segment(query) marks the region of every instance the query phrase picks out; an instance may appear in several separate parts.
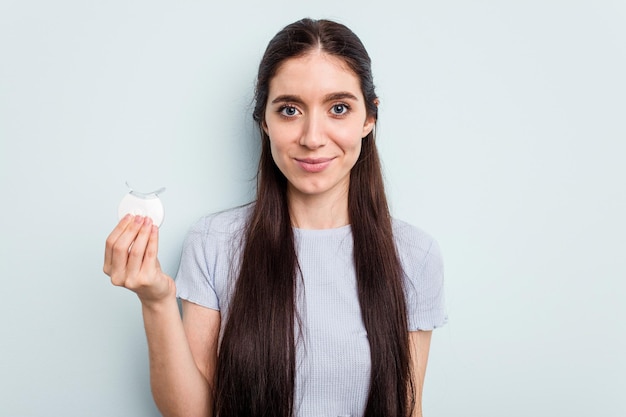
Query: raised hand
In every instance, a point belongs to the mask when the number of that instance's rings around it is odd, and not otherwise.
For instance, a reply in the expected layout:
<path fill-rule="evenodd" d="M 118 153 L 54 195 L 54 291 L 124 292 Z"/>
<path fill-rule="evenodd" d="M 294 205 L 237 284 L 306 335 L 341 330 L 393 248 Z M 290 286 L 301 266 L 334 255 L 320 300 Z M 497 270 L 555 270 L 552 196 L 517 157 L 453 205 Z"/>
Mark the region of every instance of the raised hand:
<path fill-rule="evenodd" d="M 110 277 L 113 284 L 127 288 L 135 292 L 144 304 L 153 304 L 171 297 L 175 297 L 175 287 L 172 279 L 162 272 L 157 256 L 158 252 L 158 229 L 149 217 L 126 215 L 118 224 L 106 240 L 105 257 L 103 271 Z"/>

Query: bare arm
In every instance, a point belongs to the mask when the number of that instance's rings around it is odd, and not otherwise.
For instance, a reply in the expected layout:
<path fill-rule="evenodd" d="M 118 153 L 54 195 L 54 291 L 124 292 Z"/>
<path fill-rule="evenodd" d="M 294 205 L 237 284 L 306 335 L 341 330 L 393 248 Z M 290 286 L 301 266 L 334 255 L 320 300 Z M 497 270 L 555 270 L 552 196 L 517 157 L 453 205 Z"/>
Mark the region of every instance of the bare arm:
<path fill-rule="evenodd" d="M 118 225 L 107 239 L 105 253 L 104 272 L 110 276 L 113 284 L 125 287 L 137 293 L 142 305 L 142 310 L 149 351 L 151 384 L 153 395 L 158 408 L 164 416 L 206 417 L 211 414 L 212 401 L 210 397 L 208 374 L 201 372 L 193 355 L 179 312 L 176 299 L 174 281 L 162 272 L 157 258 L 158 246 L 158 228 L 153 226 L 149 218 L 126 216 Z M 217 316 L 217 329 L 219 329 L 219 312 Z"/>
<path fill-rule="evenodd" d="M 183 325 L 190 349 L 197 368 L 200 370 L 208 384 L 209 391 L 213 393 L 215 381 L 215 377 L 217 361 L 218 342 L 220 327 L 220 315 L 219 311 L 203 307 L 185 300 L 182 301 L 183 310 Z"/>
<path fill-rule="evenodd" d="M 212 399 L 209 382 L 209 376 L 206 372 L 207 367 L 200 368 L 194 356 L 180 316 L 176 299 L 172 298 L 161 305 L 153 306 L 142 305 L 145 329 L 148 341 L 150 364 L 150 379 L 153 396 L 156 403 L 163 416 L 208 417 L 212 412 Z"/>
<path fill-rule="evenodd" d="M 412 417 L 422 417 L 422 398 L 423 386 L 428 359 L 432 331 L 416 331 L 409 333 L 409 337 L 411 360 L 412 380 L 415 392 L 415 407 L 413 411 Z"/>

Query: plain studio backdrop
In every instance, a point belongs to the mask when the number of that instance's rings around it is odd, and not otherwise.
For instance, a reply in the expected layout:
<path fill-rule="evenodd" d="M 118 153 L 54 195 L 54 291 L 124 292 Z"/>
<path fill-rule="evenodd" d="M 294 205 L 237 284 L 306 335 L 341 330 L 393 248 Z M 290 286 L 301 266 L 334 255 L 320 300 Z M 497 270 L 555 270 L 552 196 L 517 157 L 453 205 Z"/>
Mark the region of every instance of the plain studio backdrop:
<path fill-rule="evenodd" d="M 202 215 L 250 201 L 259 146 L 250 113 L 256 67 L 268 41 L 283 26 L 302 17 L 331 18 L 346 24 L 360 36 L 373 58 L 375 79 L 381 100 L 378 136 L 393 215 L 423 228 L 438 239 L 444 254 L 449 325 L 435 331 L 425 388 L 425 417 L 624 416 L 626 380 L 626 302 L 626 3 L 622 1 L 363 1 L 269 2 L 4 0 L 0 1 L 0 193 L 1 197 L 0 416 L 158 416 L 149 389 L 147 351 L 139 302 L 132 292 L 112 286 L 102 271 L 104 240 L 117 221 L 117 205 L 127 191 L 125 181 L 141 192 L 164 187 L 165 221 L 161 229 L 160 259 L 167 273 L 176 274 L 183 237 L 192 223 Z"/>

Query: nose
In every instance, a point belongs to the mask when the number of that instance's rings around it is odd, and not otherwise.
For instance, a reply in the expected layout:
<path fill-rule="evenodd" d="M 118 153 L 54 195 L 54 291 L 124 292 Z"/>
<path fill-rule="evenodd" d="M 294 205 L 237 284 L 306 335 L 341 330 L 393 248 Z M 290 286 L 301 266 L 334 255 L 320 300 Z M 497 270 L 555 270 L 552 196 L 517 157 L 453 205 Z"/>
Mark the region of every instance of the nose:
<path fill-rule="evenodd" d="M 326 129 L 325 129 L 323 117 L 317 114 L 317 112 L 312 112 L 304 118 L 302 131 L 299 143 L 300 145 L 310 149 L 316 149 L 324 146 L 327 142 Z"/>

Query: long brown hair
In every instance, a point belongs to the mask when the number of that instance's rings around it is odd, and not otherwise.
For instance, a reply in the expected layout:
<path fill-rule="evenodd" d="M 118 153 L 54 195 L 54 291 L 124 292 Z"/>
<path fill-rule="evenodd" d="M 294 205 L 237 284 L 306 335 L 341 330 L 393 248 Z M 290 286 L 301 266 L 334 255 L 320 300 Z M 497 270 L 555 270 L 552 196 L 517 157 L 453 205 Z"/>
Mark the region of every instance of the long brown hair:
<path fill-rule="evenodd" d="M 299 323 L 295 304 L 298 264 L 287 198 L 287 180 L 272 160 L 268 137 L 261 127 L 264 120 L 270 81 L 281 63 L 288 59 L 301 56 L 316 48 L 342 59 L 359 78 L 368 116 L 377 117 L 377 99 L 374 88 L 370 58 L 358 37 L 344 25 L 326 20 L 303 19 L 287 26 L 270 41 L 259 66 L 253 116 L 260 129 L 262 144 L 257 180 L 256 202 L 246 225 L 240 269 L 219 351 L 215 395 L 215 414 L 220 417 L 249 416 L 288 417 L 293 416 L 293 407 L 296 352 L 294 331 Z M 407 417 L 413 408 L 407 316 L 401 269 L 393 237 L 391 219 L 385 194 L 380 162 L 373 131 L 362 139 L 361 153 L 350 175 L 348 209 L 354 244 L 354 261 L 362 319 L 368 335 L 371 359 L 371 374 L 369 394 L 365 412 L 366 417 Z"/>

